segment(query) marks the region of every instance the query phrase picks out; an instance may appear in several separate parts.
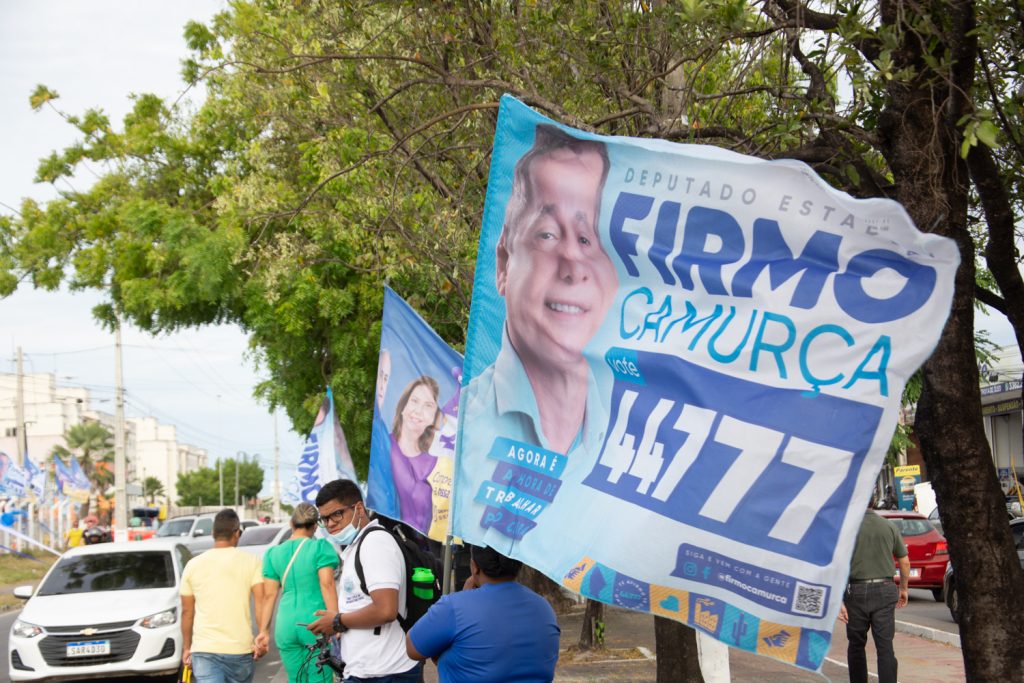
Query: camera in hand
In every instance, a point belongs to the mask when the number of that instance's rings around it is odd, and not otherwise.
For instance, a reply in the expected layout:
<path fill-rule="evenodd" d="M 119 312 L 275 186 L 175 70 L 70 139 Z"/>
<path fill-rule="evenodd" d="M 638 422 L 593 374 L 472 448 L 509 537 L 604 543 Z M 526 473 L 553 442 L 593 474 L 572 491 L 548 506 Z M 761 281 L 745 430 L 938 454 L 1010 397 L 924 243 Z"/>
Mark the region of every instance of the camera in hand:
<path fill-rule="evenodd" d="M 326 666 L 333 670 L 339 677 L 343 677 L 345 664 L 340 657 L 337 657 L 332 654 L 332 646 L 333 636 L 327 635 L 319 635 L 313 645 L 307 646 L 311 653 L 316 653 L 316 658 L 315 663 L 318 672 L 322 672 L 323 668 Z"/>

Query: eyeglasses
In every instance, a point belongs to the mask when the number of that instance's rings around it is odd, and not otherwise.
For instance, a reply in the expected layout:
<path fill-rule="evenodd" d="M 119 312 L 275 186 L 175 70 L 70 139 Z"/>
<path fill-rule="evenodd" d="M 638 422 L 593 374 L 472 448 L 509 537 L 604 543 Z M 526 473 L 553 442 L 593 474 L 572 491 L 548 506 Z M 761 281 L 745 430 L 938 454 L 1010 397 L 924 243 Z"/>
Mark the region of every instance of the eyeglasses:
<path fill-rule="evenodd" d="M 340 523 L 346 512 L 354 507 L 354 505 L 343 507 L 319 518 L 317 524 L 322 527 L 326 527 L 330 522 Z"/>

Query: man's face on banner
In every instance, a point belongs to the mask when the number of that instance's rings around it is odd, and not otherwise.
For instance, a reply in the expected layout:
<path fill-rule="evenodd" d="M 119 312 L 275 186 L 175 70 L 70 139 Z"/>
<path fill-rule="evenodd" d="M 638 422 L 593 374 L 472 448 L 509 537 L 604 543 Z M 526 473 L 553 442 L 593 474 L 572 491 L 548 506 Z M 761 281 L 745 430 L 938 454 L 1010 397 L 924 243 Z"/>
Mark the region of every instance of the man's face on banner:
<path fill-rule="evenodd" d="M 497 250 L 497 289 L 506 300 L 507 326 L 510 337 L 519 354 L 550 362 L 578 362 L 584 348 L 599 328 L 614 298 L 618 284 L 616 271 L 601 244 L 597 231 L 597 221 L 604 168 L 601 156 L 591 151 L 580 154 L 563 148 L 535 158 L 530 165 L 531 202 L 505 230 Z"/>
<path fill-rule="evenodd" d="M 390 353 L 386 351 L 380 355 L 378 367 L 376 389 L 376 397 L 379 410 L 383 410 L 384 401 L 391 372 L 391 362 Z"/>

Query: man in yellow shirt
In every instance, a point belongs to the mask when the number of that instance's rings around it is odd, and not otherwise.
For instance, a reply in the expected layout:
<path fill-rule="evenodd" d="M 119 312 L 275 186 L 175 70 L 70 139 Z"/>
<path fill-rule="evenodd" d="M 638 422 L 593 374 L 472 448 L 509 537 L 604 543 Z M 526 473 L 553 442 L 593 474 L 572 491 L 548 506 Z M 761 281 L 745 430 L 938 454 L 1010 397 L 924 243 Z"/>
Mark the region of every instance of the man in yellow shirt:
<path fill-rule="evenodd" d="M 215 516 L 212 533 L 215 547 L 188 562 L 183 573 L 181 588 L 183 647 L 183 661 L 191 666 L 196 683 L 251 683 L 254 673 L 253 661 L 266 653 L 266 644 L 254 642 L 250 601 L 251 594 L 259 611 L 263 595 L 263 576 L 259 559 L 235 548 L 241 533 L 239 519 L 234 510 L 224 509 Z"/>
<path fill-rule="evenodd" d="M 84 529 L 80 526 L 76 525 L 67 530 L 65 534 L 65 544 L 66 548 L 71 548 L 83 545 L 83 541 Z"/>

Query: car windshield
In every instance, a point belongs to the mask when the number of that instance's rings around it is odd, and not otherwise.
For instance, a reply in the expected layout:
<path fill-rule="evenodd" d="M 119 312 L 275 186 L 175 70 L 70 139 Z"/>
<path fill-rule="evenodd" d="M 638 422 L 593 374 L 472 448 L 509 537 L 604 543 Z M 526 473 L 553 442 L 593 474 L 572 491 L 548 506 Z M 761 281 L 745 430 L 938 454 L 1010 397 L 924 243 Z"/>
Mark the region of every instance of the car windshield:
<path fill-rule="evenodd" d="M 248 528 L 244 530 L 238 542 L 238 546 L 245 546 L 266 545 L 272 542 L 274 538 L 280 531 L 280 527 L 272 527 L 258 526 Z"/>
<path fill-rule="evenodd" d="M 904 537 L 909 536 L 914 536 L 923 535 L 933 531 L 933 527 L 925 519 L 909 518 L 889 518 L 897 527 L 901 532 Z"/>
<path fill-rule="evenodd" d="M 40 596 L 109 591 L 167 588 L 175 586 L 174 570 L 170 553 L 166 551 L 126 552 L 81 555 L 60 560 L 38 591 Z"/>
<path fill-rule="evenodd" d="M 158 529 L 156 536 L 163 537 L 175 537 L 187 535 L 191 528 L 193 519 L 180 519 L 178 520 L 172 520 L 167 522 Z"/>

